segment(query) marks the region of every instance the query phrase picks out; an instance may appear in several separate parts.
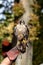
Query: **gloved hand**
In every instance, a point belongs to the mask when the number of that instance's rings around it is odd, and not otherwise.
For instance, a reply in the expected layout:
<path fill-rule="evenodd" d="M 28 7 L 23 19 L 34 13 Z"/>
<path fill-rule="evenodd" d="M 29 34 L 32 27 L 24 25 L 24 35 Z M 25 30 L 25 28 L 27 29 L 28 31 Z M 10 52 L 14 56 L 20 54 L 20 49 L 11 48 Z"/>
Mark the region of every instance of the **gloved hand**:
<path fill-rule="evenodd" d="M 17 48 L 16 46 L 14 47 L 6 53 L 8 58 L 12 61 L 16 59 L 20 52 Z"/>

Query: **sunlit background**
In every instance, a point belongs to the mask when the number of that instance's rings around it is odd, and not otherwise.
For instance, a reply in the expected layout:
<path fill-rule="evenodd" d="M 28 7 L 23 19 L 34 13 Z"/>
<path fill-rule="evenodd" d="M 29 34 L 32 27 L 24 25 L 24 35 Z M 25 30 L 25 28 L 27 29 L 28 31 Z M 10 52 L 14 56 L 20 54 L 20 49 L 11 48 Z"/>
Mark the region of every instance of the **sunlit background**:
<path fill-rule="evenodd" d="M 14 3 L 14 0 L 0 0 L 0 21 L 7 19 L 5 18 L 7 17 L 3 14 L 5 11 L 9 11 L 7 12 L 12 13 L 11 8 Z"/>

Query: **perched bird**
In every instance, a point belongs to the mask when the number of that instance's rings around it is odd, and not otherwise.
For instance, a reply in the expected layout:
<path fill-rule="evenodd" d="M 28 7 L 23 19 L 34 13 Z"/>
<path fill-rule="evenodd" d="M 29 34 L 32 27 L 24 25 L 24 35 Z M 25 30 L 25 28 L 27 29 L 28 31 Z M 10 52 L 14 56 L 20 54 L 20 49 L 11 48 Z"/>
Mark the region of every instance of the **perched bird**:
<path fill-rule="evenodd" d="M 21 42 L 26 39 L 27 40 L 28 40 L 29 30 L 28 32 L 28 27 L 26 26 L 24 21 L 20 21 L 14 29 L 14 33 L 17 39 L 17 43 L 16 44 L 18 45 L 18 49 L 22 52 L 25 52 L 26 48 L 26 46 L 27 42 L 25 41 L 26 42 Z M 19 45 L 18 43 L 19 40 Z"/>

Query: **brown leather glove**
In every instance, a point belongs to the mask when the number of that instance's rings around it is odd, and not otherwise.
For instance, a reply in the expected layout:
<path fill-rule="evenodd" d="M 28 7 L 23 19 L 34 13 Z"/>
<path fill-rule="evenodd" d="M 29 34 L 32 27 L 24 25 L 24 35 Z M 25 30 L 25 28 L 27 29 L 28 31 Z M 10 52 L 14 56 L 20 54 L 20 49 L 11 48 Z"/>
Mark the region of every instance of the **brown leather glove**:
<path fill-rule="evenodd" d="M 14 47 L 6 53 L 9 59 L 13 61 L 14 60 L 16 59 L 20 52 L 21 53 L 22 52 L 23 54 L 26 50 L 26 45 L 25 45 L 21 43 L 22 44 L 18 44 L 20 45 Z"/>
<path fill-rule="evenodd" d="M 17 48 L 18 47 L 15 47 L 13 48 L 6 53 L 9 59 L 13 61 L 14 60 L 16 59 L 20 52 Z"/>

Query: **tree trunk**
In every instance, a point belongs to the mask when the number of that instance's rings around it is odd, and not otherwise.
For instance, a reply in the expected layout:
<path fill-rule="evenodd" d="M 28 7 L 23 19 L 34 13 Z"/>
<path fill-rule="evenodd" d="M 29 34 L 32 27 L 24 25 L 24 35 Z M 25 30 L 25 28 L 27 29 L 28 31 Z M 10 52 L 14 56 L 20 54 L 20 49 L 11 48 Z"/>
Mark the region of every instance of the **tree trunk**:
<path fill-rule="evenodd" d="M 25 12 L 21 19 L 25 21 L 26 25 L 30 19 L 30 14 L 33 13 L 31 6 L 30 8 L 31 4 L 33 4 L 33 0 L 20 0 L 20 1 L 22 4 L 25 10 Z"/>
<path fill-rule="evenodd" d="M 29 45 L 29 48 L 26 48 L 26 52 L 23 54 L 21 53 L 18 57 L 15 63 L 15 65 L 32 65 L 32 60 L 33 50 L 32 46 Z"/>

